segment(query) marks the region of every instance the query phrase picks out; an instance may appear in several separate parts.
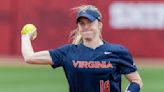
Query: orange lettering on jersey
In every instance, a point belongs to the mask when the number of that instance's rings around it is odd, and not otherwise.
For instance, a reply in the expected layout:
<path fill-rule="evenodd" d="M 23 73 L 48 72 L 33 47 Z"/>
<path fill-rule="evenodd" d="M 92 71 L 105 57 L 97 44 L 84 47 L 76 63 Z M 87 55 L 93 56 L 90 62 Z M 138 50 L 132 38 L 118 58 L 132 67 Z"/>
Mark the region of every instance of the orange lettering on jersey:
<path fill-rule="evenodd" d="M 109 62 L 108 63 L 106 67 L 111 68 L 113 68 L 112 64 Z"/>
<path fill-rule="evenodd" d="M 104 80 L 100 80 L 100 92 L 110 92 L 110 87 L 109 89 L 110 84 L 109 80 L 108 80 L 104 82 Z"/>
<path fill-rule="evenodd" d="M 78 65 L 78 61 L 76 62 L 77 61 L 73 61 L 73 64 L 76 69 Z"/>
<path fill-rule="evenodd" d="M 80 68 L 84 68 L 84 66 L 83 61 L 80 62 L 81 61 L 76 61 L 79 62 L 79 69 Z"/>
<path fill-rule="evenodd" d="M 109 62 L 103 61 L 99 62 L 101 61 L 73 61 L 73 64 L 75 68 L 112 68 L 113 67 L 111 63 Z"/>
<path fill-rule="evenodd" d="M 105 80 L 104 87 L 104 92 L 110 92 L 109 89 L 109 80 L 107 80 L 106 82 Z"/>
<path fill-rule="evenodd" d="M 104 81 L 102 80 L 100 80 L 100 92 L 104 92 L 103 91 L 104 86 L 103 88 L 104 85 Z"/>
<path fill-rule="evenodd" d="M 89 61 L 91 62 L 88 62 L 88 68 L 94 68 L 95 66 L 94 62 L 93 61 Z"/>
<path fill-rule="evenodd" d="M 101 68 L 108 68 L 106 66 L 106 62 L 104 61 L 102 61 L 101 66 Z"/>
<path fill-rule="evenodd" d="M 81 65 L 80 64 L 81 68 L 88 68 L 88 65 L 87 67 L 88 63 L 87 61 L 83 61 L 81 62 L 79 61 Z"/>

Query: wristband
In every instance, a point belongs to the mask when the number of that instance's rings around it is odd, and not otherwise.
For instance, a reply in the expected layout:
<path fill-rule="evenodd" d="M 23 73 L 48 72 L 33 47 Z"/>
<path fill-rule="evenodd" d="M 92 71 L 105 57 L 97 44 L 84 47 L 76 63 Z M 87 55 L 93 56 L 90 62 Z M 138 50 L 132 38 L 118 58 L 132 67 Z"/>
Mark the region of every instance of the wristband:
<path fill-rule="evenodd" d="M 131 82 L 127 90 L 127 91 L 134 92 L 139 92 L 140 91 L 140 87 L 138 83 L 132 82 Z"/>

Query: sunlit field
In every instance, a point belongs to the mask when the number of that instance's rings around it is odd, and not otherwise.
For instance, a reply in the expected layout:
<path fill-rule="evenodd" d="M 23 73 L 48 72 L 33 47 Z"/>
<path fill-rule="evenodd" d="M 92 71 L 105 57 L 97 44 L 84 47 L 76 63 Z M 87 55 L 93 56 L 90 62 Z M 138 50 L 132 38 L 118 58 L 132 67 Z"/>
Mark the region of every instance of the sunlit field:
<path fill-rule="evenodd" d="M 52 69 L 51 66 L 30 65 L 26 66 L 22 65 L 16 66 L 6 66 L 2 65 L 4 66 L 0 66 L 0 92 L 68 92 L 68 85 L 62 68 Z M 164 82 L 164 67 L 160 67 L 156 66 L 158 67 L 139 67 L 139 71 L 144 83 L 144 86 L 141 92 L 164 92 L 164 86 L 163 88 Z M 122 92 L 124 92 L 124 90 L 128 84 L 128 81 L 122 76 L 123 79 Z"/>
<path fill-rule="evenodd" d="M 1 67 L 0 70 L 0 92 L 68 92 L 68 88 L 67 81 L 64 75 L 62 68 L 59 68 L 54 70 L 50 67 L 10 67 Z M 144 83 L 144 87 L 141 92 L 164 92 L 164 86 L 163 88 L 164 80 L 163 78 L 164 74 L 164 68 L 140 68 L 140 70 L 139 71 L 143 79 Z M 122 89 L 124 90 L 125 89 L 128 81 L 123 78 L 123 85 Z"/>

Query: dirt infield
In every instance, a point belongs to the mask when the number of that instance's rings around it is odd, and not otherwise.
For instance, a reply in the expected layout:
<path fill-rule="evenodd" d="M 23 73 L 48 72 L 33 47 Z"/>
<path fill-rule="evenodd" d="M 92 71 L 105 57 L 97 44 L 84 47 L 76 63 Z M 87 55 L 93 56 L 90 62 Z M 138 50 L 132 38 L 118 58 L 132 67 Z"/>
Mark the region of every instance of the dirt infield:
<path fill-rule="evenodd" d="M 22 57 L 18 56 L 0 56 L 0 66 L 4 67 L 2 66 L 7 67 L 21 67 L 19 66 L 24 67 L 36 67 L 36 65 L 33 65 L 25 63 L 25 62 Z"/>
<path fill-rule="evenodd" d="M 134 60 L 137 65 L 137 66 L 142 67 L 156 67 L 157 68 L 164 67 L 164 58 L 134 58 Z"/>
<path fill-rule="evenodd" d="M 134 60 L 137 66 L 142 67 L 164 67 L 164 58 L 134 58 Z M 7 56 L 0 56 L 0 66 L 32 66 L 29 64 L 25 63 L 22 57 L 18 56 L 9 56 L 11 57 Z"/>

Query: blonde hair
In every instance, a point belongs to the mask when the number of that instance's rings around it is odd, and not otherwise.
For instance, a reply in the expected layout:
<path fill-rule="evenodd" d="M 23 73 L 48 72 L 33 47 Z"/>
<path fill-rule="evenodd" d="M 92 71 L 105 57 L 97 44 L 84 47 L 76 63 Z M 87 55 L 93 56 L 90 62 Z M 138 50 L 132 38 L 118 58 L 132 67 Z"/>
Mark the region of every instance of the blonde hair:
<path fill-rule="evenodd" d="M 71 43 L 76 45 L 81 43 L 82 41 L 82 37 L 79 32 L 79 29 L 77 28 L 73 30 L 70 35 L 70 40 L 73 42 Z M 86 10 L 92 10 L 97 12 L 100 16 L 101 18 L 102 16 L 99 10 L 97 10 L 99 9 L 92 5 L 82 5 L 74 8 L 71 8 L 76 12 L 78 13 L 79 12 Z M 101 34 L 100 37 L 102 38 Z"/>

